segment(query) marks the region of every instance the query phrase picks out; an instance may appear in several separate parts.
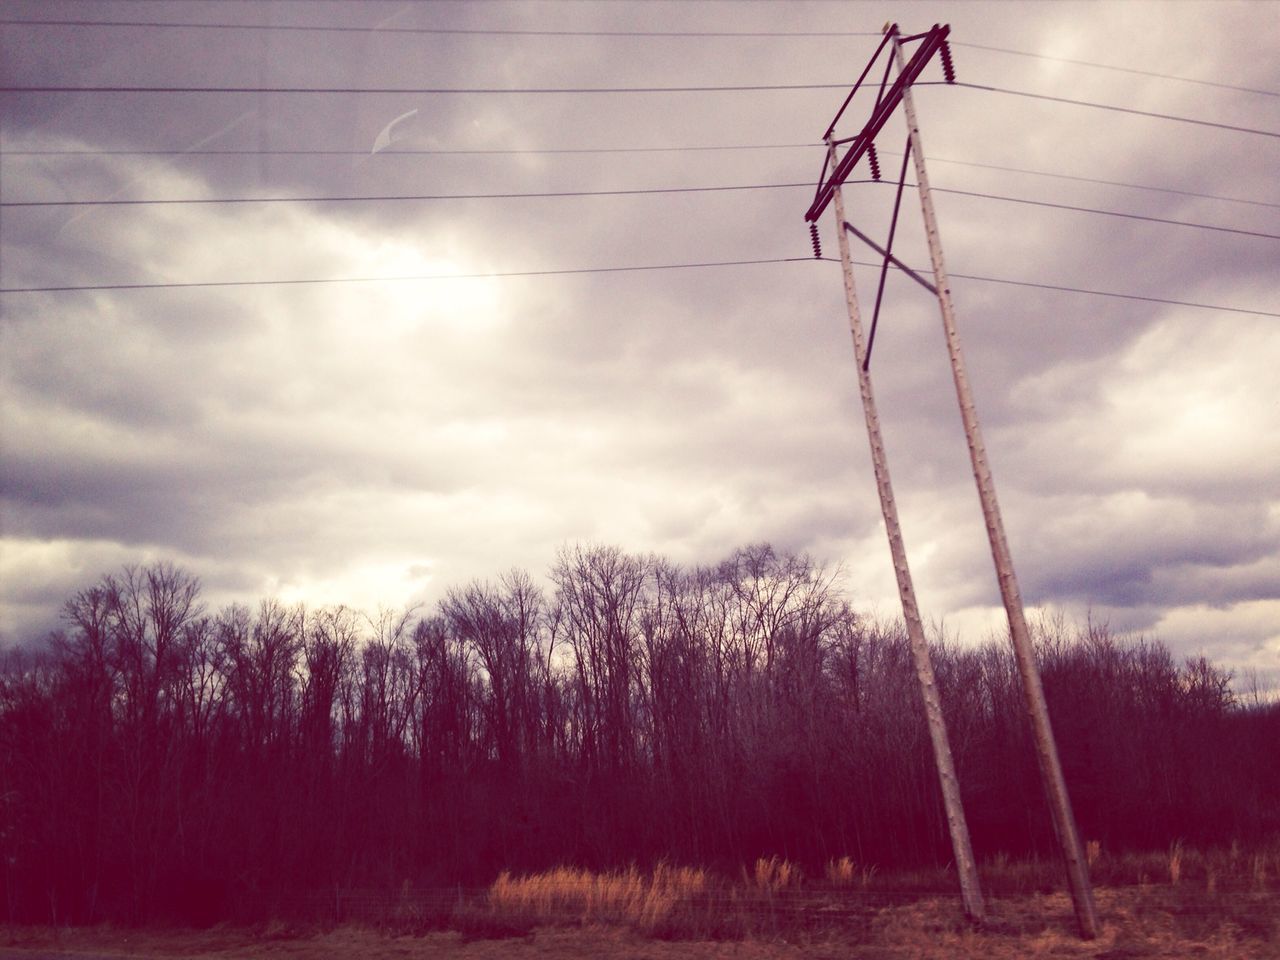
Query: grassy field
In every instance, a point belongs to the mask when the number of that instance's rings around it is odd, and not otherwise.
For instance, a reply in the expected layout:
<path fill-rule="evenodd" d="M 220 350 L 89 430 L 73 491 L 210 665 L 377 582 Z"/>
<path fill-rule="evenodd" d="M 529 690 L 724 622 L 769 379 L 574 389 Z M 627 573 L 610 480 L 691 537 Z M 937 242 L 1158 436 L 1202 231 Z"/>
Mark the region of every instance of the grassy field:
<path fill-rule="evenodd" d="M 1087 848 L 1104 932 L 1092 943 L 1079 940 L 1072 907 L 1052 863 L 995 858 L 980 869 L 989 917 L 979 929 L 962 917 L 957 894 L 938 895 L 955 884 L 948 871 L 881 873 L 843 858 L 829 862 L 821 876 L 806 880 L 799 868 L 777 857 L 759 860 L 732 878 L 696 868 L 661 865 L 651 871 L 629 869 L 598 873 L 568 867 L 525 876 L 500 875 L 488 888 L 475 891 L 415 890 L 408 881 L 395 893 L 348 894 L 344 900 L 278 900 L 275 914 L 293 919 L 198 930 L 0 926 L 0 957 L 27 960 L 134 958 L 145 960 L 272 958 L 283 960 L 326 960 L 349 957 L 424 958 L 627 957 L 650 958 L 775 957 L 871 960 L 928 957 L 1010 960 L 1027 956 L 1111 960 L 1194 957 L 1215 960 L 1280 960 L 1280 844 L 1243 852 L 1237 845 L 1201 853 L 1176 843 L 1164 851 L 1111 857 L 1091 842 Z"/>
<path fill-rule="evenodd" d="M 508 901 L 481 908 L 457 930 L 401 930 L 349 924 L 325 930 L 274 923 L 252 927 L 219 926 L 209 930 L 7 928 L 0 932 L 0 956 L 22 960 L 122 958 L 228 960 L 244 958 L 279 958 L 283 960 L 335 960 L 348 957 L 423 958 L 489 960 L 546 957 L 623 957 L 701 960 L 714 957 L 845 958 L 876 960 L 934 957 L 1010 960 L 1026 957 L 1089 958 L 1112 960 L 1195 957 L 1228 960 L 1275 960 L 1280 957 L 1280 896 L 1274 891 L 1208 891 L 1201 885 L 1167 884 L 1098 889 L 1097 898 L 1104 925 L 1103 936 L 1088 944 L 1077 939 L 1069 900 L 1063 893 L 992 899 L 985 929 L 973 929 L 960 916 L 955 898 L 925 898 L 887 905 L 866 904 L 860 891 L 805 900 L 808 923 L 775 917 L 773 933 L 763 929 L 726 938 L 669 939 L 637 929 L 626 912 L 636 905 L 624 897 L 600 908 L 614 912 L 613 921 L 570 920 L 566 909 L 558 923 L 536 923 L 527 905 L 517 910 Z"/>

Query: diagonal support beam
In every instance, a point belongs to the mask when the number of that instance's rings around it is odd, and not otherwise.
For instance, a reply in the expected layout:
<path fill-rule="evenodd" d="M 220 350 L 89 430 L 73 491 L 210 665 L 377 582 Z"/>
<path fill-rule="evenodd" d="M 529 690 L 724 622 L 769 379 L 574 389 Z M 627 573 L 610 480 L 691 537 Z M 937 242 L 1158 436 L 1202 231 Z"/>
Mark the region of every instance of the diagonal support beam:
<path fill-rule="evenodd" d="M 878 326 L 878 320 L 884 292 L 890 258 L 896 233 L 907 169 L 909 161 L 911 143 L 909 138 L 903 152 L 903 161 L 897 185 L 890 227 L 885 245 L 885 250 L 880 272 L 876 297 L 867 345 L 867 354 L 863 362 L 868 365 L 871 355 Z"/>
<path fill-rule="evenodd" d="M 931 293 L 937 296 L 937 287 L 859 230 L 846 221 L 844 224 L 844 228 L 866 244 L 909 277 Z"/>

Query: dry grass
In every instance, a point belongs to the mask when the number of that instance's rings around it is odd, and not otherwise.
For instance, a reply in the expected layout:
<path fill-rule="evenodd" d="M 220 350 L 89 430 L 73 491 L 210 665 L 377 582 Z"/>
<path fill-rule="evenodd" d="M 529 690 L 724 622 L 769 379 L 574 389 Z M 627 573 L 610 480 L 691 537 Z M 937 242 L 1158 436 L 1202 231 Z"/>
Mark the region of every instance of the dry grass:
<path fill-rule="evenodd" d="M 1101 845 L 1099 841 L 1095 840 L 1091 840 L 1086 843 L 1086 858 L 1088 867 L 1092 870 L 1101 855 Z"/>
<path fill-rule="evenodd" d="M 148 958 L 323 960 L 349 956 L 491 960 L 529 956 L 705 958 L 727 956 L 906 960 L 909 956 L 1002 960 L 1029 957 L 1165 960 L 1194 956 L 1217 960 L 1280 960 L 1280 843 L 1243 852 L 1238 848 L 1201 851 L 1178 842 L 1159 852 L 1113 855 L 1093 843 L 1088 846 L 1104 933 L 1093 943 L 1080 942 L 1056 862 L 994 858 L 982 867 L 989 919 L 980 930 L 964 920 L 952 873 L 941 871 L 876 875 L 845 857 L 828 862 L 823 879 L 806 883 L 795 865 L 773 856 L 743 868 L 737 882 L 701 869 L 660 865 L 650 872 L 631 869 L 598 873 L 570 867 L 524 876 L 502 875 L 484 891 L 415 890 L 407 883 L 385 897 L 384 912 L 364 926 L 348 923 L 324 929 L 277 922 L 252 928 L 221 927 L 208 931 L 0 928 L 0 956 L 17 960 L 84 955 Z"/>
<path fill-rule="evenodd" d="M 523 877 L 502 873 L 487 892 L 487 907 L 494 916 L 545 923 L 624 925 L 644 933 L 658 932 L 671 924 L 678 911 L 687 910 L 708 888 L 708 878 L 705 870 L 659 864 L 649 876 L 636 869 L 599 873 L 567 867 Z"/>
<path fill-rule="evenodd" d="M 1209 899 L 1186 879 L 1176 888 L 1168 884 L 1096 891 L 1104 928 L 1098 940 L 1085 943 L 1076 936 L 1070 903 L 1065 893 L 989 900 L 990 921 L 985 930 L 976 930 L 962 919 L 957 897 L 939 897 L 877 908 L 865 930 L 857 934 L 825 931 L 758 935 L 728 942 L 711 939 L 671 941 L 651 938 L 626 926 L 544 926 L 518 938 L 492 939 L 442 932 L 400 937 L 366 927 L 346 926 L 323 932 L 296 932 L 287 937 L 266 928 L 218 928 L 208 931 L 20 928 L 0 929 L 0 955 L 9 960 L 82 956 L 108 956 L 138 960 L 239 960 L 250 957 L 274 960 L 337 960 L 352 957 L 410 960 L 520 960 L 545 957 L 674 960 L 785 958 L 792 960 L 907 960 L 911 958 L 954 958 L 958 960 L 1012 960 L 1038 956 L 1072 960 L 1171 960 L 1194 957 L 1206 960 L 1275 960 L 1280 954 L 1280 895 L 1250 893 Z M 640 876 L 642 888 L 651 886 L 651 878 Z M 862 896 L 844 893 L 834 899 Z"/>
<path fill-rule="evenodd" d="M 754 884 L 757 889 L 771 894 L 775 894 L 792 888 L 800 883 L 802 876 L 801 871 L 787 860 L 774 856 L 766 859 L 762 858 L 756 860 L 754 872 Z"/>
<path fill-rule="evenodd" d="M 1166 884 L 1177 886 L 1190 882 L 1211 892 L 1264 892 L 1272 888 L 1280 869 L 1280 840 L 1245 853 L 1237 843 L 1228 848 L 1197 849 L 1178 840 L 1164 850 L 1112 853 L 1093 840 L 1085 846 L 1091 875 L 1096 885 L 1119 887 L 1133 885 L 1157 888 Z M 1050 892 L 1063 887 L 1062 870 L 1056 858 L 1013 860 L 1002 853 L 982 862 L 980 869 L 984 891 L 1000 898 Z M 890 874 L 883 879 L 892 889 L 901 889 L 905 878 L 915 877 L 917 884 L 909 889 L 946 889 L 945 879 L 935 871 L 932 878 L 925 872 L 921 874 Z"/>
<path fill-rule="evenodd" d="M 1180 883 L 1182 872 L 1182 865 L 1184 850 L 1182 839 L 1177 839 L 1170 847 L 1168 859 L 1168 868 L 1170 883 L 1176 885 Z"/>
<path fill-rule="evenodd" d="M 805 929 L 805 913 L 814 901 L 804 890 L 801 869 L 777 856 L 757 859 L 752 870 L 743 867 L 740 884 L 702 870 L 661 864 L 648 874 L 637 869 L 599 873 L 571 867 L 518 877 L 503 872 L 489 889 L 481 902 L 465 905 L 454 913 L 453 926 L 471 936 L 521 936 L 542 925 L 620 927 L 653 938 L 741 940 Z M 851 911 L 841 907 L 837 916 L 847 918 Z M 857 876 L 850 863 L 849 876 Z"/>
<path fill-rule="evenodd" d="M 870 886 L 877 872 L 877 868 L 873 865 L 864 866 L 860 869 L 856 867 L 851 858 L 846 855 L 836 860 L 831 860 L 827 863 L 824 874 L 827 883 L 836 888 L 848 888 L 858 885 L 865 889 Z"/>
<path fill-rule="evenodd" d="M 855 870 L 853 862 L 847 855 L 835 860 L 831 860 L 826 864 L 825 875 L 827 882 L 837 887 L 847 887 L 853 885 L 855 877 Z"/>

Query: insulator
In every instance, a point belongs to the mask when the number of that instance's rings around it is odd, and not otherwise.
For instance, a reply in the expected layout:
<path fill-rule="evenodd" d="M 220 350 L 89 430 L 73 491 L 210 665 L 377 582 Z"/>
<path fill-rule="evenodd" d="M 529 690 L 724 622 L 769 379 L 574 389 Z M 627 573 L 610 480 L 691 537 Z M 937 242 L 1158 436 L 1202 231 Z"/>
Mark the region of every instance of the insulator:
<path fill-rule="evenodd" d="M 949 42 L 943 41 L 940 49 L 942 66 L 944 77 L 947 84 L 955 84 L 955 73 Z"/>
<path fill-rule="evenodd" d="M 876 181 L 881 181 L 881 172 L 877 155 L 874 143 L 871 143 L 868 148 L 868 157 L 872 179 Z"/>
<path fill-rule="evenodd" d="M 821 243 L 817 223 L 810 223 L 810 232 L 815 259 L 822 259 Z"/>

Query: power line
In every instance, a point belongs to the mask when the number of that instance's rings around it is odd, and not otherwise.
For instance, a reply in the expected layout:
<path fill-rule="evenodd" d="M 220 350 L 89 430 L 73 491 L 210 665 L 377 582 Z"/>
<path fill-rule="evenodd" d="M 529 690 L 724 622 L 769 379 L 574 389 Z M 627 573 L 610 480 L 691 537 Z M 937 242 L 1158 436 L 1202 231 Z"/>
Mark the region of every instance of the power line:
<path fill-rule="evenodd" d="M 1251 199 L 1203 193 L 1172 188 L 1064 174 L 996 164 L 933 157 L 929 157 L 929 162 L 959 165 L 1008 172 L 1103 185 L 1166 193 L 1197 198 L 1270 207 L 1280 207 L 1280 203 Z M 882 156 L 901 156 L 901 154 L 887 151 L 881 151 Z"/>
<path fill-rule="evenodd" d="M 1025 51 L 950 39 L 951 45 L 1044 60 L 1138 75 L 1161 79 L 1269 96 L 1280 96 L 1279 92 L 1145 70 Z"/>
<path fill-rule="evenodd" d="M 613 87 L 537 87 L 515 88 L 475 87 L 281 87 L 86 85 L 20 85 L 0 86 L 2 93 L 215 94 L 366 95 L 537 95 L 640 94 L 738 92 L 768 92 L 802 90 L 848 89 L 848 83 L 813 83 L 809 84 L 779 84 Z M 1099 109 L 1275 138 L 1280 138 L 1280 132 L 1252 128 L 1181 116 L 967 82 L 920 81 L 915 86 L 953 86 Z"/>
<path fill-rule="evenodd" d="M 822 143 L 816 141 L 808 143 L 703 145 L 562 148 L 494 149 L 439 148 L 423 149 L 390 149 L 378 151 L 377 156 L 472 155 L 607 154 L 785 149 L 821 147 Z M 0 149 L 0 156 L 118 156 L 229 155 L 270 156 L 280 155 L 361 156 L 367 157 L 375 155 L 369 150 L 313 149 L 223 149 L 201 150 L 164 149 L 148 150 L 14 150 Z"/>
<path fill-rule="evenodd" d="M 795 149 L 810 149 L 824 145 L 816 141 L 804 143 L 702 145 L 503 149 L 435 148 L 422 149 L 404 148 L 379 151 L 377 157 L 402 156 L 464 156 L 575 155 Z M 342 156 L 368 157 L 375 156 L 367 149 L 218 149 L 84 150 L 11 150 L 0 148 L 0 157 L 75 156 Z M 1280 203 L 1205 193 L 1131 182 L 1079 176 L 1040 170 L 972 161 L 930 157 L 930 162 L 950 164 L 1080 182 L 1174 194 L 1182 196 L 1269 207 L 1280 207 Z M 882 156 L 901 156 L 893 151 L 880 151 Z"/>
<path fill-rule="evenodd" d="M 415 201 L 556 198 L 671 194 L 759 190 L 806 187 L 813 188 L 810 182 L 755 184 L 585 191 L 512 192 L 498 193 L 341 196 L 260 197 L 145 199 L 64 200 L 60 201 L 0 201 L 0 207 L 44 207 L 241 204 L 264 203 Z"/>
<path fill-rule="evenodd" d="M 638 265 L 464 274 L 436 274 L 387 277 L 365 277 L 219 281 L 187 281 L 11 288 L 0 288 L 0 294 L 122 291 L 136 290 L 281 286 L 350 283 L 406 282 L 478 279 L 495 279 L 596 274 L 816 262 L 811 256 L 786 258 Z M 976 281 L 1202 309 L 1280 318 L 1280 313 L 1124 293 L 986 276 L 951 273 L 952 278 Z M 855 265 L 879 268 L 881 263 L 854 260 Z M 822 257 L 821 262 L 839 263 L 836 258 Z"/>
<path fill-rule="evenodd" d="M 847 89 L 848 83 L 674 86 L 618 87 L 510 88 L 479 87 L 471 88 L 443 87 L 368 87 L 364 88 L 342 87 L 139 86 L 133 85 L 17 85 L 0 87 L 1 93 L 119 93 L 134 94 L 147 93 L 170 94 L 385 94 L 408 95 L 497 94 L 634 94 L 791 91 L 800 90 Z"/>
<path fill-rule="evenodd" d="M 1059 103 L 1088 107 L 1127 114 L 1167 120 L 1226 130 L 1276 138 L 1280 138 L 1280 132 L 1258 129 L 1175 115 L 1140 110 L 1114 105 L 1087 101 L 960 81 L 951 84 L 930 81 L 916 84 L 916 86 L 933 85 L 957 86 Z"/>
<path fill-rule="evenodd" d="M 933 192 L 1023 204 L 1155 223 L 1188 227 L 1212 231 L 1269 239 L 1280 240 L 1280 234 L 1274 234 L 1193 222 L 1176 220 L 1123 212 L 1014 197 L 979 192 L 933 187 Z"/>
<path fill-rule="evenodd" d="M 1069 286 L 956 273 L 948 273 L 949 278 L 1050 290 L 1104 297 L 1187 307 L 1270 317 L 1280 317 L 1280 313 L 1154 297 L 1110 291 L 1103 291 Z M 879 267 L 879 263 L 869 264 L 859 262 L 860 265 Z"/>
<path fill-rule="evenodd" d="M 875 31 L 714 31 L 602 30 L 475 28 L 327 26 L 299 24 L 255 24 L 220 22 L 117 21 L 27 19 L 2 19 L 0 25 L 138 28 L 216 29 L 257 31 L 442 35 L 585 37 L 696 38 L 789 38 L 870 37 L 882 35 Z M 951 44 L 968 48 L 1132 74 L 1173 81 L 1270 96 L 1280 96 L 1279 92 L 1157 72 L 963 41 L 951 40 Z"/>
<path fill-rule="evenodd" d="M 254 204 L 418 201 L 544 199 L 682 194 L 803 188 L 812 189 L 811 182 L 727 185 L 585 191 L 567 191 L 336 196 L 105 199 L 99 200 L 0 201 L 0 208 L 56 208 L 98 206 L 126 207 L 133 206 L 233 205 Z M 1057 209 L 1269 239 L 1280 239 L 1280 235 L 1189 221 L 1176 220 L 1124 212 L 957 189 L 934 188 L 935 192 Z M 863 180 L 847 180 L 847 184 L 885 182 Z"/>
<path fill-rule="evenodd" d="M 264 31 L 384 34 L 512 36 L 682 38 L 779 38 L 880 37 L 879 31 L 692 31 L 535 29 L 402 27 L 370 27 L 341 25 L 263 24 L 208 22 L 57 20 L 3 19 L 0 25 L 205 29 Z"/>
<path fill-rule="evenodd" d="M 958 273 L 948 271 L 948 276 L 953 279 L 962 279 L 972 281 L 1065 292 L 1109 298 L 1121 299 L 1260 316 L 1280 318 L 1280 313 L 1164 298 L 1054 284 Z M 855 265 L 879 269 L 884 265 L 880 262 L 851 260 Z M 823 257 L 825 261 L 839 263 L 837 258 Z M 926 272 L 925 268 L 911 268 L 919 273 Z"/>
<path fill-rule="evenodd" d="M 210 288 L 356 283 L 490 279 L 593 274 L 775 264 L 813 261 L 811 257 L 699 262 L 647 265 L 637 265 L 463 274 L 435 274 L 382 277 L 313 278 L 299 279 L 133 283 L 14 288 L 0 288 L 0 294 L 141 290 L 148 289 Z"/>

